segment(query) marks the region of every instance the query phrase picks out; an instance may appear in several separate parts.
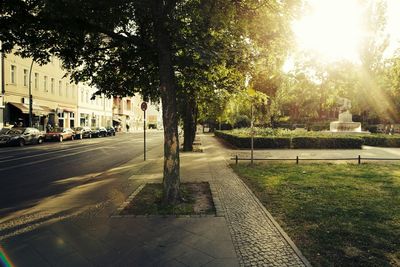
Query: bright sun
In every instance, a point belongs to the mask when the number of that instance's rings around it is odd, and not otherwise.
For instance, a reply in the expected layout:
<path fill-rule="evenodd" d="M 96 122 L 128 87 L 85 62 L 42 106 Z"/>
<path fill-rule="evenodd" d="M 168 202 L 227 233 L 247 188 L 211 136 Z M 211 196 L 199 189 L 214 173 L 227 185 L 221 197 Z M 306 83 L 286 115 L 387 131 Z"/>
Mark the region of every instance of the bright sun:
<path fill-rule="evenodd" d="M 360 44 L 362 36 L 362 9 L 357 2 L 357 0 L 309 0 L 311 12 L 298 21 L 294 22 L 293 27 L 299 48 L 317 53 L 324 61 L 334 61 L 344 59 L 354 61 L 358 61 L 358 48 Z"/>

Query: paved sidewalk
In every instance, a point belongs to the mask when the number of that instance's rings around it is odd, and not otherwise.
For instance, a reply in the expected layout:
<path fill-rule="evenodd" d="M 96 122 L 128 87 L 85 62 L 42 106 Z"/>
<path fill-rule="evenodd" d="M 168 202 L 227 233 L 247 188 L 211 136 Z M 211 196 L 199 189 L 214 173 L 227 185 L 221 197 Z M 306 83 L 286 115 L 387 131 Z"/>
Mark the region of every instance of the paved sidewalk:
<path fill-rule="evenodd" d="M 230 155 L 213 136 L 201 135 L 204 153 L 181 153 L 181 172 L 182 182 L 197 181 L 210 181 L 218 216 L 192 217 L 117 217 L 116 211 L 123 201 L 143 183 L 161 181 L 162 177 L 163 162 L 159 149 L 148 153 L 149 160 L 145 163 L 134 161 L 119 167 L 130 175 L 124 177 L 116 170 L 111 174 L 118 178 L 119 183 L 113 183 L 112 194 L 118 197 L 112 197 L 107 201 L 100 201 L 92 207 L 80 213 L 67 213 L 59 216 L 55 215 L 44 224 L 25 224 L 27 230 L 14 233 L 7 238 L 2 237 L 4 224 L 0 224 L 0 246 L 15 266 L 230 266 L 305 266 L 307 262 L 247 187 L 232 171 L 227 165 L 226 157 Z"/>
<path fill-rule="evenodd" d="M 221 202 L 223 209 L 233 240 L 240 264 L 243 266 L 305 266 L 309 265 L 308 261 L 303 257 L 301 253 L 268 212 L 244 183 L 227 165 L 229 160 L 229 151 L 225 149 L 215 138 L 209 135 L 204 135 L 202 139 L 208 167 L 211 173 L 211 184 L 216 187 L 217 195 Z"/>

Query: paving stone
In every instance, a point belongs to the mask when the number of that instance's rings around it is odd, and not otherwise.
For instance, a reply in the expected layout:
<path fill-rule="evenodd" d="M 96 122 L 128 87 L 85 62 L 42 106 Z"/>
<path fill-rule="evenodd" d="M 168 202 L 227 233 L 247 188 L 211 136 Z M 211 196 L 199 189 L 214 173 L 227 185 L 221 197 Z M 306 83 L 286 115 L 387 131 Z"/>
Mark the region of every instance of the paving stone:
<path fill-rule="evenodd" d="M 61 258 L 77 251 L 61 237 L 54 234 L 44 234 L 39 237 L 35 239 L 30 241 L 29 244 L 45 259 L 52 264 L 57 264 Z"/>
<path fill-rule="evenodd" d="M 218 197 L 224 210 L 225 217 L 231 233 L 232 238 L 239 260 L 241 266 L 304 266 L 306 265 L 290 245 L 268 216 L 254 195 L 228 165 L 224 158 L 224 149 L 221 149 L 221 145 L 212 137 L 208 136 L 203 136 L 204 151 L 207 158 L 211 158 L 214 160 L 208 160 L 208 167 L 212 177 L 211 183 L 215 186 Z"/>
<path fill-rule="evenodd" d="M 12 266 L 21 266 L 40 267 L 51 266 L 50 262 L 48 261 L 44 258 L 32 247 L 26 244 L 24 246 L 20 246 L 18 249 L 11 251 L 7 251 L 6 249 L 5 253 L 9 258 L 11 262 Z"/>
<path fill-rule="evenodd" d="M 199 266 L 203 266 L 215 259 L 214 258 L 202 252 L 195 250 L 194 250 L 180 256 L 177 260 L 178 261 L 188 266 L 195 267 Z"/>
<path fill-rule="evenodd" d="M 54 265 L 54 266 L 61 267 L 72 267 L 70 266 L 78 267 L 82 267 L 91 266 L 90 262 L 77 253 L 74 253 L 70 254 L 60 258 L 59 259 Z"/>
<path fill-rule="evenodd" d="M 185 267 L 189 265 L 186 265 L 174 259 L 166 262 L 160 262 L 154 265 L 154 266 L 159 267 Z"/>

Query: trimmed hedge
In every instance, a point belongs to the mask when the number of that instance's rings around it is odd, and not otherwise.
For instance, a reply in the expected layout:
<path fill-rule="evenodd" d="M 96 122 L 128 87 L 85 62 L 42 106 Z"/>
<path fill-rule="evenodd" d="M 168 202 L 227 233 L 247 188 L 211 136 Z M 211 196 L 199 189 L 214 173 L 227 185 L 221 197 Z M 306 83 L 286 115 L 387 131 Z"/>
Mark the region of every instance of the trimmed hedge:
<path fill-rule="evenodd" d="M 290 148 L 291 144 L 290 137 L 254 137 L 254 148 Z M 225 140 L 231 144 L 239 148 L 251 148 L 251 137 L 243 136 L 239 136 L 227 133 L 220 131 L 215 131 L 215 135 Z"/>
<path fill-rule="evenodd" d="M 400 147 L 400 137 L 392 137 L 352 136 L 336 136 L 328 135 L 324 136 L 279 136 L 278 137 L 270 136 L 262 137 L 258 136 L 254 137 L 254 148 L 292 148 L 299 149 L 303 148 L 312 149 L 360 149 L 364 143 L 365 145 L 386 146 L 391 146 Z M 235 135 L 228 132 L 216 131 L 215 135 L 223 139 L 233 145 L 239 148 L 251 148 L 251 138 L 248 136 Z"/>
<path fill-rule="evenodd" d="M 293 137 L 291 140 L 292 148 L 303 148 L 326 149 L 358 149 L 362 147 L 363 143 L 363 139 L 358 137 L 335 137 L 329 136 L 325 137 L 321 136 L 322 137 Z"/>
<path fill-rule="evenodd" d="M 388 136 L 380 135 L 378 136 L 363 136 L 364 144 L 365 145 L 371 146 L 388 147 L 400 147 L 400 137 Z"/>

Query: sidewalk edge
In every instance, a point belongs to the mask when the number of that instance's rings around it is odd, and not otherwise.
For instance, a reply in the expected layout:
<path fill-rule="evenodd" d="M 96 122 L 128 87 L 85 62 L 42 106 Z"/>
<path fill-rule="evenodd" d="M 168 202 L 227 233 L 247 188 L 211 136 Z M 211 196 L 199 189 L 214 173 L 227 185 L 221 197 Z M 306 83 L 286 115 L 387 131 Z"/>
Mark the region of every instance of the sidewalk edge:
<path fill-rule="evenodd" d="M 304 264 L 304 265 L 308 267 L 313 267 L 310 263 L 301 252 L 299 249 L 291 239 L 286 233 L 280 226 L 277 221 L 273 218 L 272 214 L 264 207 L 260 201 L 238 175 L 234 172 L 226 158 L 224 158 L 228 168 L 236 175 L 237 175 L 240 181 L 243 185 L 245 189 L 249 192 L 252 197 L 261 208 L 266 215 L 271 221 L 281 235 L 289 245 Z"/>

